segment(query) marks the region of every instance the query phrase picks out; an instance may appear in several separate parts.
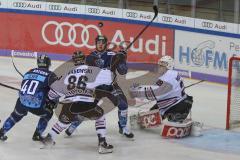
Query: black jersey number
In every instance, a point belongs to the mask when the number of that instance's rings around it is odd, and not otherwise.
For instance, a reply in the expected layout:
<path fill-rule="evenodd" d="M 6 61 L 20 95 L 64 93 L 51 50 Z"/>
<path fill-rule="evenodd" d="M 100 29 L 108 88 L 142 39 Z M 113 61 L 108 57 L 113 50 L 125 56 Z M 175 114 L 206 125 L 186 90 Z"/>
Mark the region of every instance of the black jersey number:
<path fill-rule="evenodd" d="M 75 87 L 79 89 L 83 89 L 83 91 L 86 87 L 86 83 L 88 80 L 89 79 L 85 76 L 81 76 L 78 78 L 75 76 L 73 75 L 68 78 L 68 82 L 67 89 L 70 90 L 74 89 Z"/>

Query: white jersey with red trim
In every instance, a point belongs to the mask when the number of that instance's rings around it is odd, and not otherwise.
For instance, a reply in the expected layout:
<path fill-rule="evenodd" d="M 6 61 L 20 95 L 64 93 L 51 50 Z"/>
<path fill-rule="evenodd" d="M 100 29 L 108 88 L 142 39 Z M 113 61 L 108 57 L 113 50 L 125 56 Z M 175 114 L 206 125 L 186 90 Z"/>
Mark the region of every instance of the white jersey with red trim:
<path fill-rule="evenodd" d="M 96 87 L 104 84 L 105 85 L 111 85 L 111 84 L 113 80 L 113 75 L 111 71 L 107 69 L 101 69 L 97 67 L 85 65 L 80 65 L 72 68 L 67 71 L 63 77 L 62 75 L 61 79 L 60 79 L 56 81 L 51 85 L 51 89 L 48 95 L 50 99 L 59 99 L 60 102 L 67 103 L 80 101 L 87 102 L 94 102 L 95 98 L 94 97 L 94 91 Z"/>
<path fill-rule="evenodd" d="M 159 93 L 155 93 L 154 91 L 157 101 L 157 103 L 160 109 L 160 113 L 163 115 L 166 111 L 167 110 L 181 101 L 187 97 L 187 96 L 184 91 L 184 84 L 181 77 L 178 73 L 177 71 L 171 70 L 167 70 L 163 75 L 158 78 L 157 84 L 158 84 L 160 88 L 165 88 L 165 87 L 169 88 L 167 92 L 159 95 Z M 168 87 L 171 86 L 171 88 Z"/>
<path fill-rule="evenodd" d="M 134 86 L 130 88 L 130 96 L 137 98 L 146 98 L 149 100 L 156 100 L 158 106 L 160 110 L 161 115 L 165 115 L 164 114 L 167 110 L 181 101 L 187 97 L 187 96 L 184 91 L 184 85 L 181 77 L 178 73 L 177 71 L 172 70 L 168 70 L 160 76 L 157 81 L 156 84 L 152 85 L 142 85 L 134 87 Z"/>

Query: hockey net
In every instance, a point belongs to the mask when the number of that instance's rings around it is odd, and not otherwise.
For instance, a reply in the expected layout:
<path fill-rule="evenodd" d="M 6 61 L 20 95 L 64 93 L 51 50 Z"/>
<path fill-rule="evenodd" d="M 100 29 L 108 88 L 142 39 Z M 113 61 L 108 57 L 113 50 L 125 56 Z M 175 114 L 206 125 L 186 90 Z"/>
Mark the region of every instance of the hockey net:
<path fill-rule="evenodd" d="M 228 85 L 228 89 L 227 108 L 227 112 L 226 125 L 226 129 L 231 129 L 240 127 L 240 57 L 231 57 L 229 62 L 229 66 Z"/>

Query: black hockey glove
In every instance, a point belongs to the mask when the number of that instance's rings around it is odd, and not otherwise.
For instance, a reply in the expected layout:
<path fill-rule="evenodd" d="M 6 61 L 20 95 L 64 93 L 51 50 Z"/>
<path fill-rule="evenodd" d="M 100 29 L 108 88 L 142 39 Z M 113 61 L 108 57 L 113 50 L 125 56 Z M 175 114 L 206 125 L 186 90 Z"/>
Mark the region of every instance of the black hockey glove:
<path fill-rule="evenodd" d="M 56 108 L 57 106 L 57 102 L 54 101 L 49 99 L 50 98 L 46 98 L 46 104 L 45 108 L 48 109 L 52 110 Z"/>
<path fill-rule="evenodd" d="M 124 50 L 120 50 L 119 53 L 124 54 L 126 56 L 127 56 L 127 52 Z"/>
<path fill-rule="evenodd" d="M 111 64 L 111 71 L 115 72 L 119 64 L 126 61 L 126 55 L 120 52 L 118 53 L 112 57 Z"/>

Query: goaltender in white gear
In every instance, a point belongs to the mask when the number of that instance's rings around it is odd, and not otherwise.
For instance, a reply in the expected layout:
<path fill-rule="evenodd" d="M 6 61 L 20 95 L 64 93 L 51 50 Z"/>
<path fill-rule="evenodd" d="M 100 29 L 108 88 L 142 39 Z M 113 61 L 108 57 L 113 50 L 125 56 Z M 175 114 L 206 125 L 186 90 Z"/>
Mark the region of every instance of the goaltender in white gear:
<path fill-rule="evenodd" d="M 173 70 L 173 59 L 169 56 L 165 56 L 160 59 L 159 63 L 160 69 L 160 75 L 156 82 L 156 84 L 152 85 L 145 85 L 135 86 L 130 88 L 130 94 L 132 98 L 145 98 L 149 100 L 156 100 L 156 104 L 151 108 L 151 112 L 147 112 L 152 118 L 147 121 L 152 120 L 152 126 L 161 124 L 161 119 L 167 119 L 168 121 L 163 126 L 162 132 L 162 136 L 169 137 L 179 138 L 190 135 L 191 128 L 193 121 L 185 121 L 192 107 L 193 97 L 186 94 L 184 90 L 184 85 L 183 81 L 181 77 L 177 71 Z M 147 128 L 146 124 L 146 118 L 141 118 L 141 114 L 139 115 L 140 123 L 144 123 L 145 127 Z M 160 118 L 155 116 L 156 114 L 152 114 L 157 110 L 160 114 Z M 144 119 L 145 121 L 141 122 L 141 119 Z M 155 118 L 156 123 L 153 123 Z M 146 113 L 143 115 L 146 117 Z M 156 117 L 153 119 L 153 115 Z M 173 127 L 175 132 L 173 133 Z M 181 132 L 181 134 L 176 134 Z"/>

